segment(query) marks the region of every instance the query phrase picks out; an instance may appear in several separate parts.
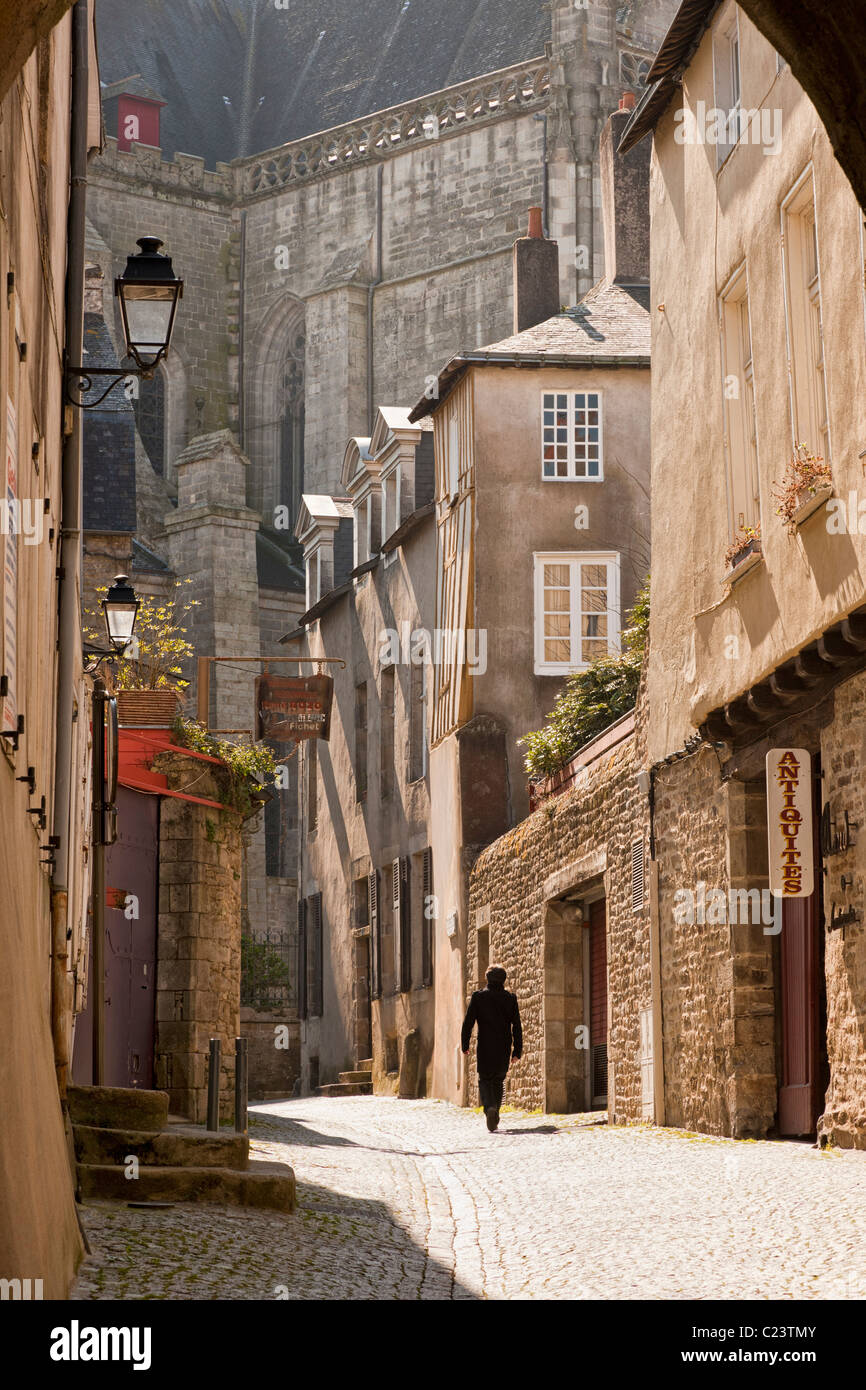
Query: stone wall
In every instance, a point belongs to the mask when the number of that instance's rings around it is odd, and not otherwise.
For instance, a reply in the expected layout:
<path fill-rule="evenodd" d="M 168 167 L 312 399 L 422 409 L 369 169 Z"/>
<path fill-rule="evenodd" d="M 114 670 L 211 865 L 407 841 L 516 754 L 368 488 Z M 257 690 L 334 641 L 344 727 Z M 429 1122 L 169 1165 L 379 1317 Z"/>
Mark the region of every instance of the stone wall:
<path fill-rule="evenodd" d="M 248 1040 L 248 1092 L 250 1100 L 290 1096 L 300 1075 L 300 1024 L 296 1018 L 288 1017 L 283 1010 L 265 1012 L 243 1006 L 240 1013 L 240 1035 Z"/>
<path fill-rule="evenodd" d="M 220 1116 L 224 1121 L 234 1118 L 234 1048 L 240 1027 L 241 833 L 239 814 L 227 808 L 221 810 L 166 796 L 161 807 L 159 851 L 159 900 L 156 1017 L 156 1087 L 170 1092 L 170 1110 L 199 1123 L 206 1119 L 209 1038 L 220 1037 L 222 1047 Z M 184 789 L 195 778 L 195 795 L 218 800 L 226 795 L 225 776 L 217 766 L 168 752 L 155 760 L 155 769 L 167 775 L 170 789 Z"/>
<path fill-rule="evenodd" d="M 855 827 L 850 848 L 826 858 L 824 887 L 825 945 L 824 971 L 827 1001 L 827 1048 L 831 1079 L 819 1125 L 819 1139 L 844 1147 L 866 1148 L 866 933 L 864 903 L 866 880 L 866 791 L 861 773 L 866 762 L 866 674 L 859 674 L 835 691 L 835 719 L 823 732 L 821 743 L 823 798 L 839 825 L 846 811 Z M 837 912 L 854 905 L 859 912 L 859 921 L 835 930 L 827 930 L 832 906 Z M 842 885 L 842 876 L 854 881 Z"/>
<path fill-rule="evenodd" d="M 479 949 L 508 972 L 508 987 L 518 995 L 524 1030 L 524 1056 L 508 1075 L 506 1102 L 525 1108 L 584 1110 L 586 1051 L 575 1046 L 575 1028 L 586 1023 L 582 926 L 564 895 L 606 896 L 609 988 L 608 1048 L 611 1110 L 618 1122 L 639 1122 L 643 1117 L 639 1012 L 651 1006 L 649 901 L 636 913 L 632 908 L 632 841 L 647 839 L 646 802 L 636 791 L 634 737 L 630 736 L 586 769 L 572 790 L 549 802 L 481 853 L 470 877 L 470 926 L 467 956 L 468 994 L 482 982 L 485 959 L 479 959 Z"/>

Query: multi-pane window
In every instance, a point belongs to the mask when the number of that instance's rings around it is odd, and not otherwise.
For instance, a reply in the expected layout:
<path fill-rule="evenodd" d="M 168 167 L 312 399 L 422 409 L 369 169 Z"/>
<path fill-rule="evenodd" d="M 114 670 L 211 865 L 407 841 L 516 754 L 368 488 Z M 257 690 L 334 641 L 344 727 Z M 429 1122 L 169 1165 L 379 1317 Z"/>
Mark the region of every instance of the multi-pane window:
<path fill-rule="evenodd" d="M 380 799 L 385 800 L 391 797 L 394 791 L 395 719 L 395 670 L 394 665 L 381 669 L 380 702 Z"/>
<path fill-rule="evenodd" d="M 724 361 L 724 400 L 726 420 L 725 446 L 728 473 L 729 529 L 732 536 L 746 525 L 755 526 L 760 518 L 756 414 L 748 287 L 745 267 L 740 267 L 722 293 L 720 307 Z"/>
<path fill-rule="evenodd" d="M 547 479 L 568 479 L 601 480 L 603 476 L 602 404 L 601 392 L 543 392 L 542 409 L 542 478 Z"/>
<path fill-rule="evenodd" d="M 410 702 L 409 725 L 409 762 L 408 779 L 410 783 L 423 778 L 427 770 L 427 667 L 423 660 L 411 663 L 409 671 L 409 690 Z"/>
<path fill-rule="evenodd" d="M 786 266 L 786 286 L 794 443 L 803 444 L 828 461 L 830 457 L 830 445 L 816 218 L 811 171 L 808 171 L 784 204 L 782 209 Z"/>
<path fill-rule="evenodd" d="M 562 554 L 535 554 L 535 674 L 558 674 L 585 668 L 595 660 L 618 650 L 620 626 L 619 555 L 570 552 Z"/>
<path fill-rule="evenodd" d="M 726 128 L 717 142 L 717 168 L 722 165 L 738 141 L 740 133 L 741 83 L 740 68 L 740 49 L 737 17 L 729 25 L 716 31 L 713 40 L 715 105 L 725 114 Z"/>

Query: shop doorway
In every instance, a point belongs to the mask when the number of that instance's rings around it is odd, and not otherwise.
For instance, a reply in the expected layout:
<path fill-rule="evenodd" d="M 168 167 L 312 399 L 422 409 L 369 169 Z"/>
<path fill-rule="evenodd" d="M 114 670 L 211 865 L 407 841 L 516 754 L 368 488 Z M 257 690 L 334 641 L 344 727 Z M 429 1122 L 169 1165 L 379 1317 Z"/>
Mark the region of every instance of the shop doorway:
<path fill-rule="evenodd" d="M 786 1137 L 814 1136 L 823 1107 L 827 1083 L 826 1018 L 823 947 L 824 943 L 820 838 L 820 775 L 816 767 L 813 782 L 813 804 L 815 887 L 811 897 L 783 899 L 779 965 L 779 992 L 781 1027 L 780 1082 L 778 1096 L 778 1133 Z"/>
<path fill-rule="evenodd" d="M 608 1099 L 608 992 L 606 926 L 606 899 L 600 898 L 590 903 L 588 912 L 587 961 L 589 1016 L 589 1055 L 588 1098 L 591 1108 L 606 1108 Z"/>

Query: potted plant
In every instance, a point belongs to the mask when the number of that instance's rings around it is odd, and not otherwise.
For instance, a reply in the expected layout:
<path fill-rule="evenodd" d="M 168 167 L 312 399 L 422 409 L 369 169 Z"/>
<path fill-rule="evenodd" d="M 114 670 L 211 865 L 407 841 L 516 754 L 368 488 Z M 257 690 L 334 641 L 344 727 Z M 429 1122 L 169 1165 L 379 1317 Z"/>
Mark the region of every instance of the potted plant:
<path fill-rule="evenodd" d="M 184 618 L 197 604 L 196 599 L 183 602 L 180 592 L 184 585 L 178 580 L 168 598 L 148 596 L 141 598 L 133 641 L 125 654 L 116 661 L 106 675 L 106 685 L 117 698 L 119 723 L 134 727 L 170 727 L 177 715 L 182 694 L 190 683 L 183 678 L 181 663 L 194 655 L 194 648 L 187 639 Z M 86 630 L 85 637 L 94 635 Z M 98 589 L 100 595 L 108 590 Z"/>
<path fill-rule="evenodd" d="M 781 482 L 774 485 L 774 495 L 778 503 L 776 513 L 784 522 L 789 534 L 794 534 L 799 525 L 826 503 L 833 491 L 832 475 L 830 465 L 822 457 L 812 454 L 807 445 L 800 442 L 788 462 Z"/>
<path fill-rule="evenodd" d="M 734 580 L 740 577 L 760 561 L 762 553 L 761 528 L 760 521 L 756 526 L 744 525 L 739 529 L 725 552 L 725 560 L 728 567 L 726 581 Z"/>

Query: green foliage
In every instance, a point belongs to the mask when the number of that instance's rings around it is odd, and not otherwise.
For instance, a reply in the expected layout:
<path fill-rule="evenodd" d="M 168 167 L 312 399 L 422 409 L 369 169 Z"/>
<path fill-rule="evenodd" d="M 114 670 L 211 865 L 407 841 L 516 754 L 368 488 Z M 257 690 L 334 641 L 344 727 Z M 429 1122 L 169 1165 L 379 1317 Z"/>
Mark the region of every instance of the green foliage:
<path fill-rule="evenodd" d="M 211 734 L 198 723 L 179 716 L 172 725 L 175 740 L 179 745 L 221 760 L 228 770 L 230 785 L 230 805 L 247 817 L 254 809 L 251 793 L 256 786 L 268 785 L 275 780 L 276 766 L 272 750 L 264 744 L 237 743 Z"/>
<path fill-rule="evenodd" d="M 114 662 L 113 687 L 115 691 L 171 689 L 184 690 L 189 683 L 183 679 L 181 663 L 194 655 L 194 647 L 186 638 L 185 617 L 199 602 L 191 599 L 184 603 L 178 591 L 183 587 L 181 581 L 177 581 L 170 599 L 147 596 L 141 598 L 134 631 L 134 649 L 137 655 L 123 657 Z M 91 641 L 105 643 L 104 633 L 100 631 L 102 620 L 102 610 L 86 609 L 85 616 L 92 624 L 84 629 L 84 637 Z M 107 585 L 96 589 L 97 594 L 104 597 L 108 592 Z"/>
<path fill-rule="evenodd" d="M 530 779 L 541 779 L 559 770 L 584 745 L 633 708 L 636 700 L 649 624 L 650 598 L 648 577 L 630 612 L 628 625 L 621 637 L 621 653 L 600 658 L 587 668 L 568 677 L 543 728 L 526 734 L 518 743 L 525 748 L 524 766 Z"/>
<path fill-rule="evenodd" d="M 246 936 L 241 937 L 241 976 L 244 983 L 247 1002 L 253 1002 L 253 995 L 257 1000 L 264 991 L 272 989 L 286 989 L 290 982 L 290 973 L 288 965 L 281 955 L 273 950 L 266 942 L 260 942 Z"/>

